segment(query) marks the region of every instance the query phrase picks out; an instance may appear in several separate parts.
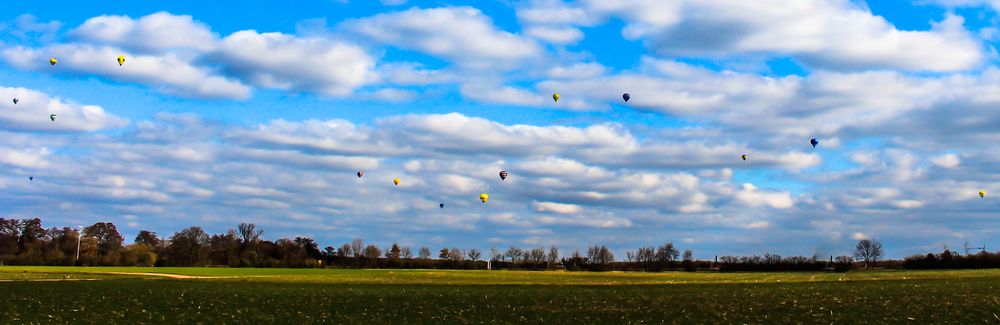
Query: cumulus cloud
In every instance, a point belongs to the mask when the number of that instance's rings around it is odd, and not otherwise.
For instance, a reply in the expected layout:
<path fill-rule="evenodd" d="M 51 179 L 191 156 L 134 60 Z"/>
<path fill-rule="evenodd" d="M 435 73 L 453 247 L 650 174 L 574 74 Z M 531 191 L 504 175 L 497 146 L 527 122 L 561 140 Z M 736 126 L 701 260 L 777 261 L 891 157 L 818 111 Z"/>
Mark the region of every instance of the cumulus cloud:
<path fill-rule="evenodd" d="M 300 36 L 277 33 L 261 33 L 251 30 L 238 31 L 221 38 L 208 27 L 190 16 L 159 12 L 136 19 L 126 16 L 100 16 L 89 19 L 70 33 L 71 42 L 34 48 L 19 46 L 9 47 L 0 52 L 2 59 L 16 68 L 51 73 L 70 73 L 102 76 L 112 80 L 145 84 L 164 92 L 188 97 L 245 99 L 250 96 L 252 86 L 302 92 L 310 92 L 333 96 L 345 96 L 367 83 L 377 80 L 374 70 L 376 59 L 359 46 L 325 36 Z M 61 63 L 53 67 L 41 58 L 57 57 Z M 126 56 L 126 66 L 118 66 L 115 59 L 120 55 Z"/>
<path fill-rule="evenodd" d="M 148 84 L 165 92 L 185 96 L 215 98 L 247 98 L 250 93 L 250 88 L 239 81 L 217 75 L 207 68 L 196 66 L 189 60 L 172 53 L 157 55 L 132 55 L 111 47 L 82 44 L 62 44 L 40 49 L 20 47 L 7 48 L 0 53 L 5 61 L 17 68 L 28 70 L 52 73 L 96 74 L 115 80 Z M 40 59 L 50 55 L 56 57 L 61 61 L 57 66 L 50 66 L 48 62 Z M 120 55 L 127 55 L 127 68 L 119 66 L 115 59 Z"/>
<path fill-rule="evenodd" d="M 583 39 L 584 33 L 576 26 L 591 26 L 597 22 L 597 18 L 582 8 L 566 3 L 561 0 L 536 0 L 523 2 L 516 12 L 518 19 L 526 26 L 525 35 L 556 44 L 573 44 Z"/>
<path fill-rule="evenodd" d="M 446 7 L 426 9 L 413 8 L 405 11 L 380 14 L 371 17 L 346 21 L 341 24 L 342 28 L 359 34 L 378 42 L 410 50 L 416 50 L 450 60 L 464 67 L 480 69 L 495 69 L 536 58 L 543 53 L 542 49 L 536 44 L 515 34 L 501 30 L 494 26 L 490 18 L 477 9 L 470 7 Z"/>
<path fill-rule="evenodd" d="M 743 184 L 742 190 L 736 193 L 736 198 L 742 202 L 750 206 L 761 206 L 765 205 L 773 208 L 784 209 L 791 208 L 793 205 L 793 200 L 788 192 L 774 192 L 760 191 L 752 184 L 746 183 L 748 184 Z"/>
<path fill-rule="evenodd" d="M 50 132 L 73 132 L 92 131 L 125 126 L 129 121 L 106 112 L 99 106 L 80 104 L 66 101 L 38 91 L 22 88 L 0 87 L 0 98 L 10 99 L 17 98 L 19 103 L 13 104 L 12 100 L 0 104 L 3 108 L 4 113 L 0 115 L 0 129 L 19 131 Z M 57 115 L 57 121 L 51 121 L 49 117 L 52 113 Z"/>
<path fill-rule="evenodd" d="M 211 31 L 210 27 L 203 23 L 195 21 L 191 15 L 176 15 L 166 12 L 158 12 L 135 19 L 127 16 L 111 15 L 98 16 L 88 19 L 82 25 L 71 31 L 71 35 L 81 40 L 93 43 L 101 43 L 120 47 L 128 50 L 155 53 L 160 53 L 173 50 L 193 50 L 199 52 L 211 51 L 218 43 L 218 35 Z"/>
<path fill-rule="evenodd" d="M 359 47 L 351 44 L 320 38 L 300 38 L 290 35 L 278 33 L 258 33 L 254 31 L 239 31 L 224 38 L 217 54 L 219 62 L 223 64 L 233 73 L 262 87 L 313 92 L 334 96 L 343 96 L 349 94 L 356 88 L 373 78 L 372 70 L 376 61 Z"/>
<path fill-rule="evenodd" d="M 571 204 L 566 204 L 551 202 L 533 202 L 532 204 L 535 210 L 539 212 L 548 212 L 560 214 L 575 214 L 580 212 L 581 210 L 580 206 L 575 205 Z"/>
<path fill-rule="evenodd" d="M 929 31 L 901 31 L 884 19 L 851 1 L 843 0 L 814 1 L 808 3 L 788 1 L 751 2 L 726 0 L 669 2 L 640 0 L 611 2 L 598 0 L 585 0 L 579 5 L 592 15 L 621 17 L 628 22 L 622 32 L 626 38 L 646 40 L 649 47 L 660 54 L 675 56 L 700 56 L 721 57 L 742 54 L 762 53 L 791 55 L 808 64 L 824 68 L 850 69 L 887 68 L 922 71 L 954 71 L 965 70 L 978 66 L 984 59 L 984 49 L 974 36 L 963 27 L 963 18 L 948 14 Z"/>
<path fill-rule="evenodd" d="M 960 162 L 960 160 L 958 156 L 954 154 L 946 154 L 938 156 L 932 158 L 932 162 L 936 165 L 945 168 L 954 168 L 958 166 Z"/>

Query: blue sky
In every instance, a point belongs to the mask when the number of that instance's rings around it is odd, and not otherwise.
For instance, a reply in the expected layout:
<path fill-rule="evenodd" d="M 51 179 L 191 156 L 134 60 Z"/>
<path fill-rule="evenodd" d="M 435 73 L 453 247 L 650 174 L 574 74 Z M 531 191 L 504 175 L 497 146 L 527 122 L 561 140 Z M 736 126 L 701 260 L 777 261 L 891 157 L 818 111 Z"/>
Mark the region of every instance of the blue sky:
<path fill-rule="evenodd" d="M 1000 70 L 996 68 L 997 8 L 985 1 L 819 1 L 811 2 L 534 0 L 520 1 L 313 1 L 290 5 L 260 1 L 184 1 L 107 4 L 83 1 L 55 5 L 14 0 L 0 16 L 0 95 L 21 99 L 17 106 L 5 98 L 0 119 L 0 216 L 23 218 L 37 215 L 53 226 L 113 221 L 129 239 L 144 228 L 165 235 L 194 224 L 219 233 L 244 220 L 262 225 L 269 238 L 304 235 L 333 246 L 357 237 L 383 245 L 478 248 L 558 246 L 567 252 L 591 244 L 608 244 L 618 255 L 642 245 L 674 242 L 703 258 L 728 254 L 846 254 L 858 238 L 880 238 L 894 257 L 974 243 L 1000 246 L 989 216 L 999 207 L 977 191 L 1000 192 L 992 166 L 1000 161 L 995 151 Z M 497 172 L 510 169 L 511 179 L 500 183 Z M 490 192 L 489 204 L 478 203 L 480 192 Z M 125 66 L 115 64 L 116 55 L 127 55 Z M 807 143 L 813 136 L 822 142 L 815 150 Z M 367 172 L 361 180 L 352 175 L 360 168 Z"/>

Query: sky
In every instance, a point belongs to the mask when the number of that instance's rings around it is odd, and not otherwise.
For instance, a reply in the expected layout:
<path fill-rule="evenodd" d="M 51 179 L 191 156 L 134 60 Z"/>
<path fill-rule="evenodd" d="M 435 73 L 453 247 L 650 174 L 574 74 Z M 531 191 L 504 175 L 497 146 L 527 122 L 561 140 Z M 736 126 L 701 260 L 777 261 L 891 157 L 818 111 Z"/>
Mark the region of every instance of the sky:
<path fill-rule="evenodd" d="M 808 256 L 849 255 L 857 239 L 882 240 L 889 258 L 971 246 L 1000 247 L 998 219 L 1000 187 L 1000 71 L 997 51 L 1000 2 L 983 0 L 858 1 L 838 0 L 685 0 L 365 1 L 303 0 L 290 5 L 269 1 L 153 1 L 108 3 L 99 1 L 47 2 L 14 0 L 0 16 L 0 217 L 41 217 L 46 226 L 71 226 L 113 221 L 128 240 L 144 229 L 166 236 L 191 225 L 219 234 L 243 221 L 258 224 L 268 239 L 307 236 L 334 248 L 357 237 L 384 246 L 489 248 L 558 246 L 565 253 L 595 244 L 607 245 L 622 259 L 628 249 L 671 242 L 699 257 L 771 253 Z"/>

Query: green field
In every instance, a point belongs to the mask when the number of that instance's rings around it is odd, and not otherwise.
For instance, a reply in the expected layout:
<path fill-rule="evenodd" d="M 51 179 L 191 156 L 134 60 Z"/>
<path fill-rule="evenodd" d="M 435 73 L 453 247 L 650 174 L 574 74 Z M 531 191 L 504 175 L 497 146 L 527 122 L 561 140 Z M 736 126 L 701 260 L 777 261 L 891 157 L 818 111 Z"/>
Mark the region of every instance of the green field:
<path fill-rule="evenodd" d="M 682 323 L 1000 323 L 1000 270 L 944 271 L 885 271 L 838 273 L 624 273 L 404 270 L 244 269 L 196 268 L 0 267 L 0 323 L 261 323 L 464 323 L 468 322 L 621 323 L 655 322 Z M 163 274 L 186 276 L 173 279 Z"/>

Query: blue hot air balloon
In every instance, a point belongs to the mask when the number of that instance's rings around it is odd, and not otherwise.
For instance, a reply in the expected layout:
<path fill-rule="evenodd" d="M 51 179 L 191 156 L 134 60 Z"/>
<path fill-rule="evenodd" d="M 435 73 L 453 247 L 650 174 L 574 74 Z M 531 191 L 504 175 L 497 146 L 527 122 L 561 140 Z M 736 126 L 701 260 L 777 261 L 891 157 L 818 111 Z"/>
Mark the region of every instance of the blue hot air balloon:
<path fill-rule="evenodd" d="M 626 102 L 628 102 L 629 101 L 631 97 L 629 93 L 624 93 L 622 96 L 623 100 Z"/>
<path fill-rule="evenodd" d="M 819 143 L 820 142 L 816 139 L 814 138 L 810 140 L 811 145 L 815 148 Z"/>
<path fill-rule="evenodd" d="M 445 205 L 443 204 L 445 203 L 441 203 L 440 202 L 439 207 L 443 209 Z"/>

